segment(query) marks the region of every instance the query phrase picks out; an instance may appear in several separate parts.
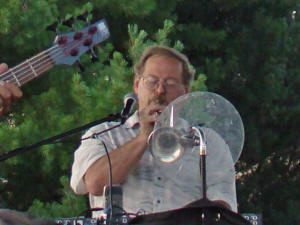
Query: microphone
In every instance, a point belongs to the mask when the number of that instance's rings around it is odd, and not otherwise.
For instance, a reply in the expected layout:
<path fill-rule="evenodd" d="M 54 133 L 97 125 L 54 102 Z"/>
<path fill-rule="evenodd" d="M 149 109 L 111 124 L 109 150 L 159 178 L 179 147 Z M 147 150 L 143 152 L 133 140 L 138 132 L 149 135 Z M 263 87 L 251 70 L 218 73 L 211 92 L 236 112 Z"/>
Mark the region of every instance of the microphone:
<path fill-rule="evenodd" d="M 136 104 L 137 102 L 137 98 L 135 94 L 133 93 L 129 93 L 125 95 L 123 99 L 124 99 L 124 107 L 121 113 L 122 122 L 124 123 L 130 113 Z"/>
<path fill-rule="evenodd" d="M 121 123 L 114 126 L 110 128 L 103 130 L 99 132 L 94 133 L 89 136 L 82 138 L 81 141 L 91 138 L 95 138 L 96 135 L 99 135 L 115 128 L 123 124 L 124 124 L 128 117 L 128 116 L 134 107 L 137 103 L 137 98 L 135 94 L 133 93 L 129 93 L 125 95 L 123 99 L 124 99 L 124 107 L 121 113 L 119 114 L 118 115 L 118 119 L 122 120 L 121 121 Z M 1 155 L 0 157 L 0 162 L 1 160 Z"/>

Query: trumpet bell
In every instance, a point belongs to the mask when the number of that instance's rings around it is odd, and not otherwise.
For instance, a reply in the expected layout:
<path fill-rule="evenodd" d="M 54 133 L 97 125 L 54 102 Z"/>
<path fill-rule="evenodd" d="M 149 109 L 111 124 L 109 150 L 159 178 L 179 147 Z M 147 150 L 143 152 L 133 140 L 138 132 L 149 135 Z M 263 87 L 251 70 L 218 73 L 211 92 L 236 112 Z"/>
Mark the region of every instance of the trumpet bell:
<path fill-rule="evenodd" d="M 151 135 L 150 134 L 149 143 L 150 151 L 153 156 L 154 157 L 165 163 L 170 163 L 175 161 L 179 158 L 180 158 L 184 151 L 184 148 L 180 142 L 180 137 L 179 133 L 176 129 L 169 127 L 162 127 L 153 131 Z"/>

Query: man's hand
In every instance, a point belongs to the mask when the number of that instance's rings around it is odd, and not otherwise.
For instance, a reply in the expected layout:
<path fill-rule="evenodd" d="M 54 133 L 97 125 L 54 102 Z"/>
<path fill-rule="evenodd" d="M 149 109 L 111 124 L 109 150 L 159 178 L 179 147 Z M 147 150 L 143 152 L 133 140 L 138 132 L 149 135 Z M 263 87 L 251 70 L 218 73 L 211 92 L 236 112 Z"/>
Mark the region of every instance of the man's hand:
<path fill-rule="evenodd" d="M 140 111 L 139 112 L 140 131 L 140 135 L 144 136 L 144 137 L 148 138 L 153 129 L 154 124 L 157 119 L 158 115 L 159 117 L 159 112 L 163 111 L 163 109 L 167 106 L 156 103 L 149 103 L 151 104 Z"/>
<path fill-rule="evenodd" d="M 16 86 L 12 84 L 4 82 L 0 80 L 0 116 L 8 112 L 11 102 L 22 97 L 22 91 Z M 8 68 L 6 64 L 2 63 L 1 65 L 0 63 L 0 74 L 5 72 Z"/>
<path fill-rule="evenodd" d="M 54 221 L 47 220 L 37 219 L 30 215 L 31 214 L 16 211 L 8 209 L 0 209 L 0 225 L 55 225 Z"/>

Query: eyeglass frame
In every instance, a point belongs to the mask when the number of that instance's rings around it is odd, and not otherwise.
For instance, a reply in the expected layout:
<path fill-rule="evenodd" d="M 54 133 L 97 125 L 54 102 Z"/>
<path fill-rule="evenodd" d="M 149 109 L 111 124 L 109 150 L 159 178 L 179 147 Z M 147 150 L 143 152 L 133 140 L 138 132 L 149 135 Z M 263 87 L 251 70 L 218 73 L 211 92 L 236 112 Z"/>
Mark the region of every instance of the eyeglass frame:
<path fill-rule="evenodd" d="M 147 76 L 140 76 L 139 79 L 143 80 L 143 84 L 146 85 L 144 86 L 150 90 L 156 90 L 159 86 L 161 82 L 160 79 L 154 76 L 150 75 L 145 75 Z M 176 90 L 176 87 L 183 86 L 184 86 L 184 84 L 180 82 L 173 78 L 169 78 L 165 80 L 162 85 L 166 91 L 171 91 Z M 146 79 L 150 80 L 149 79 L 149 78 L 153 78 L 156 79 L 156 82 L 151 85 L 148 84 L 144 81 L 148 81 Z M 167 84 L 168 81 L 173 81 L 175 82 L 173 86 L 173 84 Z"/>

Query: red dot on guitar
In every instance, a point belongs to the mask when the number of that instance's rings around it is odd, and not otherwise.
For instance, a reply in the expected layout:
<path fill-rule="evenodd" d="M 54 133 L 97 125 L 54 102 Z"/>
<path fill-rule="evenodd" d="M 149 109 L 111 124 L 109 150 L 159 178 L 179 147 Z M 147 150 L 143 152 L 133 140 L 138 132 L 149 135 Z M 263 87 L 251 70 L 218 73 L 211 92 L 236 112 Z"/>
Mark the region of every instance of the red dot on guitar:
<path fill-rule="evenodd" d="M 97 27 L 95 26 L 93 26 L 89 28 L 88 33 L 91 35 L 96 33 L 97 31 Z"/>
<path fill-rule="evenodd" d="M 76 34 L 74 36 L 74 40 L 81 40 L 83 35 L 83 33 L 81 32 L 76 32 Z"/>
<path fill-rule="evenodd" d="M 84 42 L 84 46 L 90 46 L 92 43 L 92 39 L 90 38 L 86 39 Z"/>
<path fill-rule="evenodd" d="M 67 36 L 64 36 L 60 37 L 58 41 L 59 45 L 62 45 L 66 43 L 67 41 Z"/>
<path fill-rule="evenodd" d="M 78 50 L 79 49 L 75 48 L 71 50 L 70 53 L 71 56 L 76 56 L 78 54 Z"/>

